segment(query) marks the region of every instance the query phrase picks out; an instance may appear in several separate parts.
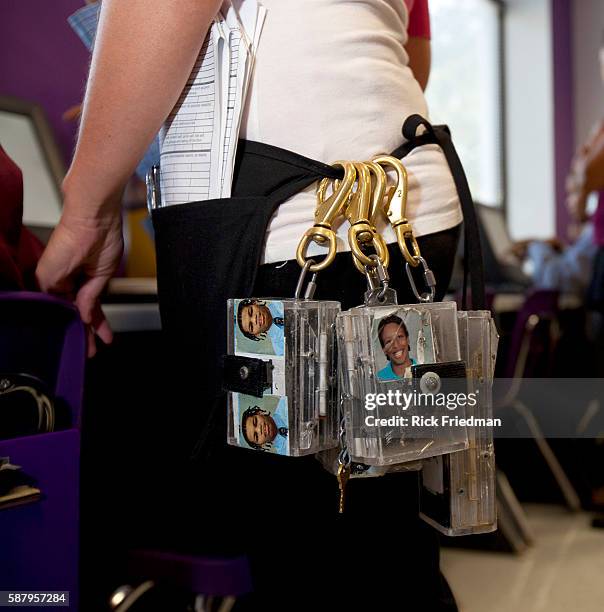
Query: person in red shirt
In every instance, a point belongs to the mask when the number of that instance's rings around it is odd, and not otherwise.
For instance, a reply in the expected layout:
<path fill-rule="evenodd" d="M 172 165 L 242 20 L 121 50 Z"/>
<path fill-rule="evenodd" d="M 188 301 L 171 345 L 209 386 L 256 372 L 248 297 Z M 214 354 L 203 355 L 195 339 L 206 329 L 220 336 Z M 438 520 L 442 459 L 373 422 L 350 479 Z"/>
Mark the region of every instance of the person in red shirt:
<path fill-rule="evenodd" d="M 409 12 L 408 37 L 408 41 L 405 48 L 409 57 L 409 65 L 416 79 L 419 83 L 423 91 L 425 91 L 429 78 L 431 63 L 431 48 L 430 44 L 431 34 L 430 20 L 428 0 L 404 0 Z"/>
<path fill-rule="evenodd" d="M 37 283 L 35 279 L 35 268 L 43 250 L 43 245 L 31 232 L 22 226 L 23 204 L 23 180 L 21 171 L 0 145 L 0 290 L 37 290 Z"/>

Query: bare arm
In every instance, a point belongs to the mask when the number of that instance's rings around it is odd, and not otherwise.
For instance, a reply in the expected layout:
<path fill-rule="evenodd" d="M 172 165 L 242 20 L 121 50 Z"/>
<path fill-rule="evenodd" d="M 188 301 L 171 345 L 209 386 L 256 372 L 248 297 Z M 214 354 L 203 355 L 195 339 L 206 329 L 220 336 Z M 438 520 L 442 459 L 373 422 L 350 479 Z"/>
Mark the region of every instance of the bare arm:
<path fill-rule="evenodd" d="M 199 52 L 209 25 L 220 6 L 220 0 L 104 0 L 83 108 L 80 132 L 73 161 L 63 184 L 64 206 L 62 217 L 38 265 L 37 276 L 41 289 L 74 300 L 84 321 L 89 327 L 89 355 L 94 353 L 94 333 L 109 343 L 112 335 L 100 308 L 99 296 L 119 264 L 123 248 L 121 229 L 121 194 L 129 177 L 163 122 L 179 98 Z"/>
<path fill-rule="evenodd" d="M 600 128 L 594 132 L 586 144 L 582 146 L 579 152 L 573 161 L 570 173 L 567 179 L 567 204 L 572 216 L 580 221 L 587 220 L 586 210 L 587 198 L 591 192 L 604 190 L 604 130 Z"/>
<path fill-rule="evenodd" d="M 101 215 L 105 201 L 122 189 L 164 120 L 176 103 L 190 74 L 210 23 L 220 6 L 220 0 L 104 0 L 82 114 L 81 128 L 73 161 L 64 184 L 65 204 L 70 211 L 74 206 L 79 214 Z"/>
<path fill-rule="evenodd" d="M 587 162 L 585 170 L 585 190 L 589 192 L 604 190 L 604 132 L 600 132 L 597 138 L 594 139 L 587 155 Z"/>
<path fill-rule="evenodd" d="M 420 37 L 410 37 L 407 42 L 405 48 L 409 57 L 409 65 L 416 79 L 419 83 L 423 91 L 427 88 L 431 66 L 431 43 L 428 38 Z"/>

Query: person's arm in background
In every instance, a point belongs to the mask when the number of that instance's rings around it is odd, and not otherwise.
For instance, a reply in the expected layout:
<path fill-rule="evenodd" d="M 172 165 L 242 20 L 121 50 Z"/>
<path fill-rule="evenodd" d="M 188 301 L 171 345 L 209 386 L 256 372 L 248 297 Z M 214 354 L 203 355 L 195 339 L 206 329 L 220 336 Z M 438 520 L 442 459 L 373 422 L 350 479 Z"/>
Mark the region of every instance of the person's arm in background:
<path fill-rule="evenodd" d="M 193 67 L 212 19 L 220 8 L 219 0 L 104 0 L 83 108 L 81 125 L 74 158 L 63 184 L 64 206 L 62 216 L 39 263 L 36 274 L 41 290 L 74 300 L 89 331 L 89 354 L 94 354 L 94 334 L 109 343 L 113 335 L 100 309 L 99 296 L 119 264 L 123 248 L 120 204 L 124 187 L 163 122 L 178 100 Z"/>
<path fill-rule="evenodd" d="M 601 124 L 597 129 L 594 129 L 589 139 L 581 148 L 575 157 L 567 182 L 567 205 L 573 217 L 581 221 L 586 220 L 586 205 L 588 196 L 593 192 L 604 190 L 604 129 Z"/>
<path fill-rule="evenodd" d="M 580 236 L 573 244 L 562 250 L 554 248 L 551 241 L 533 241 L 528 244 L 527 251 L 527 257 L 533 268 L 532 274 L 534 287 L 538 289 L 550 289 L 582 295 L 586 290 L 592 275 L 593 261 L 597 249 L 593 237 L 593 226 L 589 224 L 584 227 Z"/>
<path fill-rule="evenodd" d="M 425 91 L 429 78 L 431 66 L 431 45 L 430 38 L 431 36 L 428 0 L 415 0 L 409 15 L 408 38 L 405 48 L 409 57 L 409 66 L 423 91 Z"/>
<path fill-rule="evenodd" d="M 601 132 L 592 144 L 587 154 L 585 173 L 584 190 L 588 193 L 595 191 L 600 191 L 604 189 L 604 132 Z"/>

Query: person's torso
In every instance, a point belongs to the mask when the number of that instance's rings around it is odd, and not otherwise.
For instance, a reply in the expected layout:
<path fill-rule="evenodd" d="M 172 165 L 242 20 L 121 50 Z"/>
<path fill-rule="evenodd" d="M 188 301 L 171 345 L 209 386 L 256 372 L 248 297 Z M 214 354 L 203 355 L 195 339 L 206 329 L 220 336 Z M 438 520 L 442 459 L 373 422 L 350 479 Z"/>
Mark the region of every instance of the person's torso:
<path fill-rule="evenodd" d="M 401 127 L 406 117 L 416 113 L 428 118 L 428 110 L 423 93 L 410 68 L 404 46 L 407 40 L 408 7 L 413 0 L 263 0 L 267 13 L 260 40 L 239 137 L 280 147 L 328 164 L 341 159 L 363 161 L 379 154 L 391 152 L 402 143 Z M 461 222 L 461 213 L 452 178 L 442 151 L 435 145 L 428 145 L 415 150 L 405 158 L 409 179 L 408 215 L 418 236 L 447 229 Z M 313 187 L 309 187 L 280 205 L 267 230 L 263 263 L 294 258 L 297 244 L 305 230 L 312 225 L 316 200 Z M 338 229 L 338 251 L 348 250 L 345 223 Z M 377 225 L 388 243 L 395 242 L 394 233 L 383 225 Z M 162 180 L 169 177 L 170 170 L 162 158 Z M 311 245 L 310 255 L 320 254 L 322 250 Z"/>
<path fill-rule="evenodd" d="M 413 113 L 428 115 L 422 92 L 409 67 L 405 49 L 408 14 L 403 0 L 371 0 L 363 2 L 348 0 L 269 0 L 264 3 L 268 11 L 255 62 L 253 79 L 241 131 L 241 137 L 293 150 L 305 156 L 328 163 L 340 159 L 363 159 L 371 155 L 392 150 L 401 143 L 400 129 L 404 118 Z"/>
<path fill-rule="evenodd" d="M 408 9 L 414 1 L 392 0 L 266 0 L 267 15 L 259 45 L 252 83 L 242 123 L 241 137 L 281 147 L 326 163 L 332 163 L 340 159 L 366 160 L 378 154 L 390 152 L 402 143 L 401 127 L 405 118 L 416 113 L 428 118 L 428 111 L 424 95 L 409 66 L 406 52 Z M 415 151 L 405 159 L 409 175 L 409 217 L 414 221 L 417 236 L 451 228 L 461 221 L 458 200 L 442 151 L 432 144 Z M 312 186 L 281 205 L 271 222 L 267 236 L 263 261 L 269 262 L 292 258 L 302 233 L 313 224 L 315 197 Z M 345 224 L 338 230 L 338 250 L 348 250 Z M 390 229 L 381 226 L 388 243 L 396 239 Z M 321 254 L 321 248 L 311 249 L 310 254 Z"/>

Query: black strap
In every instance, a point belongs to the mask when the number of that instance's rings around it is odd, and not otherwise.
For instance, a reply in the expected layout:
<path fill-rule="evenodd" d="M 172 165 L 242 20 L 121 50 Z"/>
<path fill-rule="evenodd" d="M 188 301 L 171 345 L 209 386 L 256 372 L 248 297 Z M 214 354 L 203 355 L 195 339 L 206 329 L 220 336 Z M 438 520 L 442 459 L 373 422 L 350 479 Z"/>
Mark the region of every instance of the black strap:
<path fill-rule="evenodd" d="M 268 196 L 271 215 L 281 203 L 323 177 L 342 178 L 343 170 L 277 147 L 252 141 L 240 140 L 237 155 L 236 174 L 234 178 L 233 195 L 239 195 L 239 185 L 246 185 L 243 195 L 261 195 Z M 467 307 L 467 281 L 470 281 L 472 308 L 484 309 L 486 305 L 482 251 L 476 213 L 470 190 L 464 170 L 451 139 L 450 130 L 445 126 L 434 126 L 416 113 L 405 120 L 402 130 L 405 142 L 393 152 L 392 156 L 402 159 L 414 149 L 425 144 L 438 144 L 443 151 L 453 177 L 461 204 L 464 220 L 464 277 L 462 303 L 463 310 Z M 249 192 L 249 185 L 254 185 L 253 193 Z M 420 126 L 424 131 L 418 134 Z"/>
<path fill-rule="evenodd" d="M 393 156 L 402 158 L 415 148 L 427 144 L 438 144 L 443 151 L 446 158 L 455 183 L 462 208 L 464 220 L 464 277 L 462 303 L 462 307 L 465 311 L 467 305 L 467 281 L 469 276 L 470 284 L 472 309 L 481 310 L 486 308 L 485 288 L 482 249 L 476 212 L 465 172 L 451 139 L 450 129 L 446 126 L 432 126 L 426 119 L 416 114 L 411 116 L 404 122 L 402 133 L 407 142 L 393 152 Z M 424 132 L 420 134 L 416 132 L 420 127 L 424 127 Z"/>
<path fill-rule="evenodd" d="M 258 142 L 240 139 L 238 143 L 237 156 L 233 186 L 233 195 L 250 195 L 250 185 L 254 185 L 253 194 L 267 196 L 271 201 L 271 214 L 278 205 L 322 178 L 341 179 L 343 175 L 343 170 L 303 156 L 288 150 Z"/>

